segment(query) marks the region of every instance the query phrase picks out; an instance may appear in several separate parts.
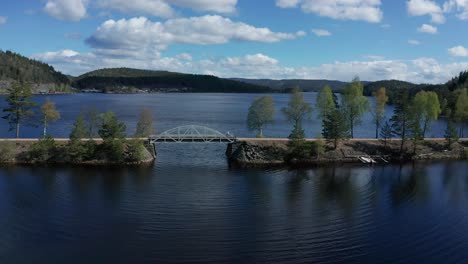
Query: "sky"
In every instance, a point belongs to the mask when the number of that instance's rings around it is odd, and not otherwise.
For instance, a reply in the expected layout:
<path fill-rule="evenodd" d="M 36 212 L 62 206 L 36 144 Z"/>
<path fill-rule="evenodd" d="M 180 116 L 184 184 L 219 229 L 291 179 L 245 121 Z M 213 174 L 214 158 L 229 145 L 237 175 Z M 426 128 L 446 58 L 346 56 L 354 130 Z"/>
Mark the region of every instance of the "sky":
<path fill-rule="evenodd" d="M 213 75 L 227 77 L 286 79 L 324 79 L 349 81 L 356 76 L 368 81 L 395 79 L 419 83 L 442 83 L 468 68 L 468 0 L 233 0 L 0 0 L 0 49 L 13 51 L 50 64 L 63 73 L 76 76 L 98 68 L 127 67 Z"/>

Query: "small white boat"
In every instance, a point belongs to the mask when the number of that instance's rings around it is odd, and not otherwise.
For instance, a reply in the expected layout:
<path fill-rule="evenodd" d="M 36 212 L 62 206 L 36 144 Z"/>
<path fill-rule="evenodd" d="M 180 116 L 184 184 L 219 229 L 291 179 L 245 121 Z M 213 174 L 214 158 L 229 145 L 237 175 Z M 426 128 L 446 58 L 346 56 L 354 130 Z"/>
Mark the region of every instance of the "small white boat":
<path fill-rule="evenodd" d="M 359 157 L 359 160 L 365 164 L 373 164 L 377 163 L 374 159 L 367 157 Z"/>

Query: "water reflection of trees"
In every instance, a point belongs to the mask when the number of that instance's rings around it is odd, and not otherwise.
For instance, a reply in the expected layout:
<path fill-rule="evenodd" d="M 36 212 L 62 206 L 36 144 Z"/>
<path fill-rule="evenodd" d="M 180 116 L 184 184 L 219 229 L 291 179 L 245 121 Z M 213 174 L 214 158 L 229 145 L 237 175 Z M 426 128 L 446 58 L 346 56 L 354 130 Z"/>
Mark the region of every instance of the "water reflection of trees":
<path fill-rule="evenodd" d="M 427 202 L 430 198 L 431 194 L 430 189 L 430 182 L 428 173 L 426 165 L 421 163 L 421 164 L 414 163 L 410 165 L 400 165 L 397 169 L 393 171 L 391 176 L 392 180 L 390 188 L 390 192 L 392 200 L 393 206 L 399 206 L 405 204 L 407 201 L 415 199 L 416 201 L 423 202 Z"/>
<path fill-rule="evenodd" d="M 138 186 L 145 186 L 154 173 L 154 167 L 72 167 L 74 168 L 69 168 L 70 180 L 73 190 L 80 195 L 85 195 L 92 191 L 96 186 L 102 190 L 104 195 L 114 200 L 118 200 L 125 185 L 132 183 Z"/>
<path fill-rule="evenodd" d="M 289 200 L 291 203 L 295 203 L 299 201 L 300 200 L 304 183 L 305 182 L 309 181 L 309 178 L 308 171 L 303 169 L 299 169 L 299 170 L 294 171 L 292 177 L 289 179 L 287 188 L 287 192 Z"/>
<path fill-rule="evenodd" d="M 468 199 L 468 178 L 466 175 L 466 170 L 460 166 L 461 162 L 447 162 L 443 168 L 443 186 L 447 192 L 448 196 L 450 202 L 459 204 L 464 205 L 466 200 Z"/>
<path fill-rule="evenodd" d="M 330 167 L 317 168 L 316 172 L 316 195 L 315 200 L 318 207 L 326 212 L 333 204 L 337 205 L 339 209 L 343 211 L 346 217 L 350 217 L 352 215 L 357 203 L 359 194 L 351 179 L 351 168 L 346 168 L 340 169 L 334 166 Z"/>

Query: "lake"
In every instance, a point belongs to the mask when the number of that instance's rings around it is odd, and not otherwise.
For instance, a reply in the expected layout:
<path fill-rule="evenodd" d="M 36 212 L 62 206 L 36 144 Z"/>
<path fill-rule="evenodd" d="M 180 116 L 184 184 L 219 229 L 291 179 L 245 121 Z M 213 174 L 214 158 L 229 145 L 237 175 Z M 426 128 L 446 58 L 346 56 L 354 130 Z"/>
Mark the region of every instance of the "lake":
<path fill-rule="evenodd" d="M 0 167 L 0 263 L 199 263 L 464 263 L 468 256 L 468 162 L 458 161 L 379 166 L 371 167 L 350 165 L 296 169 L 240 169 L 229 166 L 224 155 L 226 144 L 159 144 L 156 166 L 139 168 L 93 167 L 26 167 L 20 166 Z M 93 95 L 63 95 L 51 97 L 62 112 L 62 120 L 51 126 L 50 131 L 56 137 L 66 137 L 73 120 L 83 106 L 93 106 L 101 110 L 114 110 L 127 125 L 130 133 L 134 128 L 137 114 L 143 106 L 154 108 L 158 131 L 193 123 L 206 125 L 224 132 L 228 131 L 239 136 L 254 136 L 245 129 L 246 110 L 255 95 L 234 94 L 230 95 L 215 94 Z M 279 112 L 276 123 L 264 132 L 269 136 L 287 136 L 290 128 Z M 313 136 L 320 132 L 319 121 L 315 118 L 306 123 L 307 134 Z M 373 126 L 362 126 L 357 129 L 359 137 L 373 137 Z M 288 95 L 273 95 L 278 108 L 287 104 Z M 40 128 L 26 128 L 23 136 L 36 137 L 41 133 Z M 431 133 L 438 135 L 445 127 L 441 120 L 435 124 Z M 306 94 L 307 99 L 313 102 L 315 94 Z M 2 121 L 1 130 L 6 136 L 6 124 Z M 39 102 L 46 97 L 36 97 Z"/>
<path fill-rule="evenodd" d="M 120 119 L 126 123 L 129 135 L 134 135 L 138 113 L 145 107 L 152 109 L 156 120 L 155 125 L 158 133 L 178 126 L 194 124 L 207 126 L 224 133 L 229 132 L 239 137 L 255 137 L 255 132 L 246 130 L 246 120 L 248 109 L 252 101 L 262 94 L 191 94 L 187 93 L 179 94 L 163 94 L 131 94 L 127 95 L 111 94 L 91 94 L 59 95 L 47 96 L 53 101 L 57 103 L 57 108 L 61 113 L 62 119 L 58 122 L 50 125 L 49 133 L 56 137 L 68 137 L 73 123 L 80 111 L 93 108 L 99 111 L 114 111 Z M 286 106 L 290 95 L 286 94 L 272 94 L 276 108 L 275 123 L 264 130 L 265 137 L 287 137 L 291 130 L 291 126 L 279 109 Z M 368 138 L 375 138 L 375 127 L 372 123 L 372 114 L 367 114 L 363 117 L 362 124 L 355 128 L 355 137 Z M 321 120 L 317 118 L 317 111 L 315 111 L 311 119 L 304 122 L 304 128 L 308 137 L 316 137 L 321 135 Z M 427 135 L 429 137 L 443 137 L 446 124 L 444 120 L 435 121 Z M 35 138 L 42 136 L 42 127 L 22 127 L 21 136 Z M 14 132 L 8 132 L 8 125 L 6 120 L 0 120 L 0 137 L 14 137 Z M 316 93 L 305 93 L 305 100 L 315 106 Z M 41 104 L 45 101 L 46 95 L 35 96 L 35 101 Z M 386 112 L 388 119 L 392 116 L 393 106 L 388 106 Z M 3 96 L 0 100 L 0 108 L 4 107 L 6 103 Z"/>

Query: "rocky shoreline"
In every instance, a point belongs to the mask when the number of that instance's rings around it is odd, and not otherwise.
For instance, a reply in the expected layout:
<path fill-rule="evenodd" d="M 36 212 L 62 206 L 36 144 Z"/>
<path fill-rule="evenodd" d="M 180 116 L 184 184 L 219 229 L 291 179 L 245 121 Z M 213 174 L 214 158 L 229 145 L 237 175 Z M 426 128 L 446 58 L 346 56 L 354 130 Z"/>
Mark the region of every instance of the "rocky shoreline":
<path fill-rule="evenodd" d="M 76 161 L 67 159 L 64 149 L 69 141 L 65 139 L 57 140 L 56 150 L 57 154 L 55 156 L 61 155 L 63 157 L 57 158 L 52 158 L 45 160 L 32 159 L 30 154 L 33 144 L 37 144 L 37 141 L 20 140 L 0 140 L 0 166 L 19 165 L 61 165 L 84 166 L 148 166 L 153 165 L 156 159 L 156 155 L 152 146 L 145 144 L 141 154 L 143 159 L 136 161 L 131 161 L 127 159 L 128 153 L 124 153 L 125 157 L 122 161 L 115 161 L 104 158 L 97 158 L 88 160 Z M 95 140 L 97 145 L 101 144 L 102 140 Z"/>
<path fill-rule="evenodd" d="M 291 152 L 288 146 L 288 141 L 274 141 L 264 140 L 240 141 L 229 144 L 226 151 L 226 155 L 231 163 L 243 167 L 296 166 L 312 166 L 336 163 L 350 163 L 363 164 L 362 157 L 373 159 L 378 164 L 413 161 L 420 160 L 432 161 L 443 160 L 460 160 L 467 159 L 468 151 L 468 140 L 465 139 L 455 143 L 448 149 L 445 140 L 428 140 L 416 146 L 416 152 L 414 152 L 414 145 L 409 141 L 405 143 L 406 152 L 402 156 L 399 151 L 401 140 L 392 140 L 385 146 L 381 141 L 364 139 L 366 140 L 350 140 L 342 142 L 337 149 L 333 149 L 330 145 L 323 142 L 323 153 L 311 153 L 307 158 L 299 158 L 291 157 Z M 308 142 L 315 142 L 311 140 Z"/>

